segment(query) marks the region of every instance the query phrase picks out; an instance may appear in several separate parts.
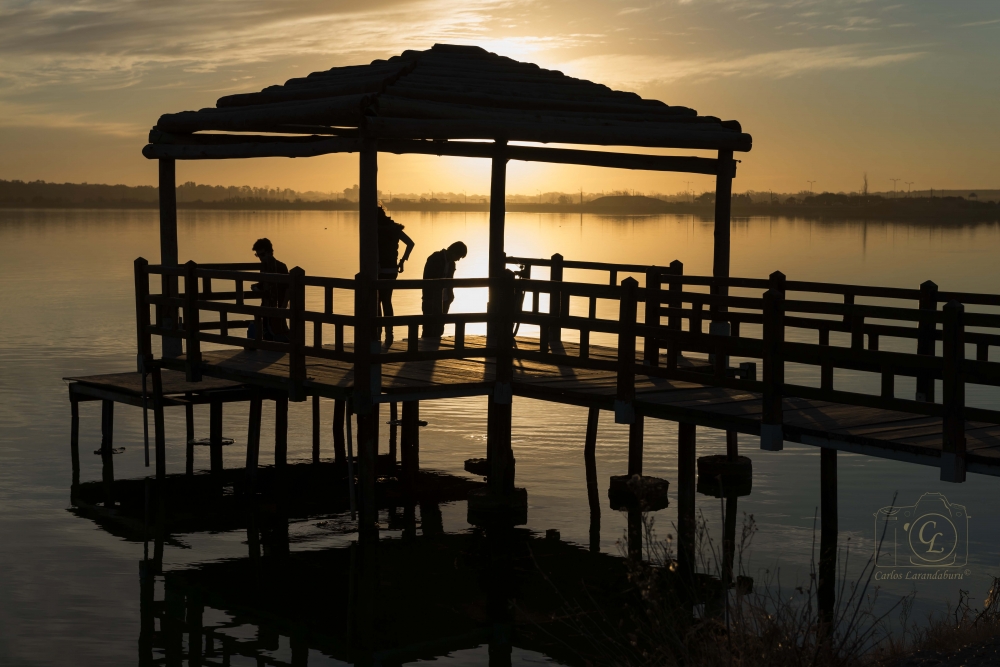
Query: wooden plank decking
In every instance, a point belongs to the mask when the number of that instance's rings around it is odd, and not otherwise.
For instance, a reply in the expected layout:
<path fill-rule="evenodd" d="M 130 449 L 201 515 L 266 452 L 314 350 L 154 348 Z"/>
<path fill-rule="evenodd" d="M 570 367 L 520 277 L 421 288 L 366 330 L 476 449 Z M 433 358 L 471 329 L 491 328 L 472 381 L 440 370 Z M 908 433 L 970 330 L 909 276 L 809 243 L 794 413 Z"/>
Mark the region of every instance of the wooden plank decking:
<path fill-rule="evenodd" d="M 942 448 L 942 419 L 907 413 L 797 398 L 783 400 L 785 440 L 938 467 Z M 636 374 L 634 410 L 640 415 L 759 435 L 762 400 L 758 393 Z M 493 360 L 480 358 L 382 364 L 382 402 L 489 394 L 494 384 Z M 615 400 L 617 376 L 613 371 L 593 370 L 515 359 L 512 387 L 514 395 L 555 402 L 611 410 Z M 263 351 L 224 350 L 202 352 L 204 376 L 287 389 L 288 355 Z M 334 398 L 348 398 L 353 388 L 353 364 L 308 357 L 304 387 L 308 393 Z M 1000 425 L 965 422 L 969 471 L 1000 476 Z M 590 345 L 590 358 L 617 360 L 615 348 Z M 420 350 L 452 347 L 452 340 L 420 341 Z M 553 343 L 553 351 L 575 356 L 579 349 L 572 343 Z M 683 358 L 681 367 L 709 370 L 705 360 Z M 484 338 L 468 336 L 466 348 L 484 347 Z M 537 347 L 537 339 L 518 338 L 519 347 Z M 184 360 L 163 361 L 182 369 Z"/>

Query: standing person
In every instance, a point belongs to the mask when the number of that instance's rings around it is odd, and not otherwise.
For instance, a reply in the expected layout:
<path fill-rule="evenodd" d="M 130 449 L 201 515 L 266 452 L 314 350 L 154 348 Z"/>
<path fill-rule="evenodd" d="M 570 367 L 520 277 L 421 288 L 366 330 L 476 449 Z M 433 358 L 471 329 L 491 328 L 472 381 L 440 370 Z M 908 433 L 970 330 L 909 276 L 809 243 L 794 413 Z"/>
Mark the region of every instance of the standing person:
<path fill-rule="evenodd" d="M 415 245 L 413 241 L 404 231 L 404 226 L 392 220 L 380 204 L 378 208 L 378 224 L 379 280 L 395 280 L 399 274 L 404 271 L 404 264 L 408 259 Z M 379 289 L 378 298 L 381 315 L 385 317 L 391 317 L 395 314 L 391 303 L 393 289 Z M 391 347 L 393 340 L 393 327 L 387 326 L 385 337 L 385 348 Z M 398 258 L 400 240 L 407 246 L 402 259 Z"/>
<path fill-rule="evenodd" d="M 261 306 L 275 308 L 287 308 L 289 300 L 288 285 L 270 282 L 263 282 L 251 285 L 251 290 L 261 294 Z M 259 238 L 251 248 L 261 263 L 261 273 L 282 274 L 290 274 L 286 265 L 275 258 L 271 241 L 266 238 Z M 268 317 L 263 320 L 262 338 L 267 341 L 288 342 L 290 334 L 285 317 Z M 248 328 L 248 338 L 256 338 L 255 326 L 251 324 Z"/>
<path fill-rule="evenodd" d="M 440 250 L 430 255 L 426 261 L 423 273 L 423 279 L 449 279 L 454 277 L 457 261 L 467 256 L 467 246 L 461 241 L 452 244 L 446 249 Z M 445 288 L 427 288 L 422 291 L 422 312 L 426 315 L 438 315 L 447 314 L 454 299 L 453 287 Z M 422 338 L 440 338 L 444 331 L 444 324 L 440 322 L 424 324 Z"/>

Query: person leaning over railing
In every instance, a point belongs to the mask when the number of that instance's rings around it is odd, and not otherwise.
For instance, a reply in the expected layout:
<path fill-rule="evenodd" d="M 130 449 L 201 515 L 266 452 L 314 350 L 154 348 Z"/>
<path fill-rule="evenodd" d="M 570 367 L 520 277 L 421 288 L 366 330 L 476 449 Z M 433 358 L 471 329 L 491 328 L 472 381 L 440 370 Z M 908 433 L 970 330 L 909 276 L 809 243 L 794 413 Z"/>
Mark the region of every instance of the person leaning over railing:
<path fill-rule="evenodd" d="M 272 282 L 262 282 L 251 285 L 251 290 L 261 295 L 261 306 L 273 308 L 287 308 L 289 302 L 288 285 Z M 280 274 L 289 275 L 287 265 L 275 258 L 271 241 L 266 238 L 260 238 L 254 243 L 252 250 L 261 262 L 261 273 Z M 262 338 L 267 341 L 289 342 L 290 334 L 286 319 L 282 317 L 268 317 L 263 319 L 263 327 Z M 247 334 L 248 338 L 256 338 L 256 324 L 250 324 Z"/>
<path fill-rule="evenodd" d="M 403 231 L 404 226 L 392 220 L 380 203 L 378 209 L 378 239 L 379 261 L 379 280 L 395 280 L 399 274 L 404 271 L 404 264 L 408 259 L 415 245 L 412 239 Z M 394 313 L 392 302 L 393 289 L 380 289 L 377 294 L 382 317 L 392 317 Z M 384 343 L 387 349 L 393 342 L 393 328 L 390 326 L 386 328 Z M 399 244 L 401 240 L 406 246 L 403 257 L 399 260 Z"/>
<path fill-rule="evenodd" d="M 461 241 L 452 244 L 446 249 L 440 250 L 430 255 L 426 261 L 423 272 L 423 279 L 453 279 L 456 269 L 456 263 L 467 255 L 467 246 Z M 422 290 L 422 311 L 424 315 L 438 315 L 447 314 L 454 299 L 453 287 L 445 288 L 426 288 Z M 443 322 L 424 323 L 421 338 L 440 338 L 445 330 Z"/>

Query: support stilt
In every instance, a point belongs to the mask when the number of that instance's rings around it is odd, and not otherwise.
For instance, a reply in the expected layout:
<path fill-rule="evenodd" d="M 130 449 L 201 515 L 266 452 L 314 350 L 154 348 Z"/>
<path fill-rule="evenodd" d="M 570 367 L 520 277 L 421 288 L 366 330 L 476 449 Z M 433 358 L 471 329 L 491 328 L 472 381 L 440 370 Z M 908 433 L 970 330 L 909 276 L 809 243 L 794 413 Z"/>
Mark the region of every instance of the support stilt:
<path fill-rule="evenodd" d="M 817 602 L 821 618 L 826 623 L 832 623 L 835 605 L 838 522 L 837 484 L 837 451 L 829 448 L 821 448 L 820 492 L 821 496 L 821 537 L 817 592 Z"/>
<path fill-rule="evenodd" d="M 281 396 L 275 399 L 275 466 L 280 469 L 285 467 L 287 460 L 288 426 L 288 397 Z"/>
<path fill-rule="evenodd" d="M 194 418 L 194 405 L 188 402 L 185 406 L 186 432 L 186 447 L 185 449 L 186 463 L 185 471 L 187 475 L 193 475 L 194 469 L 194 441 L 195 437 Z M 185 398 L 190 401 L 193 395 L 189 392 L 185 394 Z"/>
<path fill-rule="evenodd" d="M 600 499 L 597 480 L 596 461 L 596 442 L 600 412 L 599 408 L 589 408 L 584 454 L 588 497 L 590 512 L 590 552 L 600 552 Z"/>
<path fill-rule="evenodd" d="M 629 428 L 628 453 L 628 475 L 642 475 L 643 463 L 644 416 L 636 414 Z"/>
<path fill-rule="evenodd" d="M 739 455 L 738 446 L 738 433 L 735 431 L 726 431 L 727 457 L 730 461 L 736 461 Z"/>
<path fill-rule="evenodd" d="M 164 498 L 165 490 L 162 485 L 165 478 L 165 439 L 164 406 L 161 369 L 156 366 L 150 373 L 152 380 L 154 423 L 155 461 L 157 485 L 157 492 L 160 502 L 161 507 L 165 502 Z"/>
<path fill-rule="evenodd" d="M 248 423 L 247 448 L 245 470 L 245 478 L 248 494 L 252 495 L 255 491 L 259 454 L 262 408 L 262 398 L 259 390 L 254 389 L 250 401 L 250 409 Z"/>
<path fill-rule="evenodd" d="M 403 425 L 401 437 L 401 468 L 402 476 L 406 484 L 412 486 L 415 482 L 419 467 L 419 401 L 405 401 L 402 406 L 402 419 Z"/>
<path fill-rule="evenodd" d="M 398 403 L 393 401 L 390 405 L 390 411 L 389 446 L 388 444 L 390 458 L 395 466 L 397 459 L 397 439 Z"/>
<path fill-rule="evenodd" d="M 695 536 L 696 532 L 695 517 L 696 473 L 696 428 L 694 424 L 681 422 L 678 426 L 678 520 L 677 524 L 678 534 L 678 558 L 683 580 L 687 583 L 691 581 L 694 573 L 695 557 Z"/>
<path fill-rule="evenodd" d="M 312 398 L 312 463 L 319 463 L 320 459 L 320 396 L 315 394 Z"/>
<path fill-rule="evenodd" d="M 342 399 L 334 400 L 333 427 L 333 438 L 335 463 L 339 465 L 344 465 L 346 461 L 345 420 L 346 401 Z"/>
<path fill-rule="evenodd" d="M 114 479 L 113 444 L 114 400 L 102 400 L 102 439 L 101 443 L 102 475 L 105 498 L 105 507 L 114 507 L 113 491 Z"/>
<path fill-rule="evenodd" d="M 72 476 L 71 488 L 75 490 L 78 486 L 80 482 L 80 465 L 79 442 L 80 425 L 79 408 L 79 402 L 73 398 L 71 393 L 70 403 L 71 401 L 71 454 Z"/>
<path fill-rule="evenodd" d="M 220 474 L 223 469 L 223 403 L 220 401 L 212 401 L 210 404 L 210 467 L 212 474 Z"/>

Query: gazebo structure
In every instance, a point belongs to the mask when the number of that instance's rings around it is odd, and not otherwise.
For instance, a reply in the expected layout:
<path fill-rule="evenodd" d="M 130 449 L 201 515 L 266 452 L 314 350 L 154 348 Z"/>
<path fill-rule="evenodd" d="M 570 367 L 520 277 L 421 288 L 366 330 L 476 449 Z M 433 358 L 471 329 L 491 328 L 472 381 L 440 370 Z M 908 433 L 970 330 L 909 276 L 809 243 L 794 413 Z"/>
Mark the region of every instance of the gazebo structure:
<path fill-rule="evenodd" d="M 490 53 L 477 46 L 436 45 L 426 51 L 411 51 L 366 65 L 334 68 L 252 93 L 225 96 L 212 108 L 161 115 L 142 154 L 159 162 L 161 265 L 167 269 L 178 266 L 175 160 L 313 156 L 356 152 L 360 154 L 360 253 L 355 314 L 370 322 L 377 314 L 375 283 L 378 277 L 377 200 L 378 152 L 485 158 L 492 160 L 489 242 L 490 305 L 499 304 L 496 288 L 507 267 L 504 246 L 506 164 L 510 160 L 716 175 L 714 276 L 724 280 L 711 288 L 716 295 L 726 295 L 730 260 L 730 201 L 735 168 L 734 151 L 750 151 L 752 141 L 737 122 L 701 115 L 687 107 L 673 106 Z M 369 378 L 365 358 L 378 353 L 377 332 L 359 324 L 355 330 L 353 403 L 358 416 L 359 460 L 374 457 L 377 411 L 371 409 L 379 378 Z M 499 442 L 499 451 L 510 452 L 510 383 L 498 376 L 490 411 L 489 440 Z M 670 156 L 523 145 L 545 143 L 624 147 L 713 150 L 715 157 Z M 374 525 L 374 516 L 366 506 L 374 473 L 362 480 L 362 531 Z M 181 338 L 163 337 L 165 359 L 181 354 Z M 161 310 L 165 330 L 176 326 L 176 306 Z M 730 323 L 717 316 L 711 333 L 728 334 Z M 486 348 L 500 350 L 492 323 Z M 512 489 L 512 467 L 509 475 L 496 484 Z M 717 314 L 727 311 L 721 300 L 711 305 Z M 503 463 L 494 463 L 493 472 L 503 471 Z M 189 369 L 197 366 L 188 352 Z"/>
<path fill-rule="evenodd" d="M 214 108 L 161 115 L 142 154 L 160 162 L 161 258 L 164 265 L 177 264 L 175 160 L 271 157 L 306 157 L 335 153 L 360 153 L 360 276 L 374 280 L 377 276 L 377 158 L 378 152 L 485 158 L 492 160 L 490 219 L 489 273 L 492 278 L 504 270 L 504 218 L 506 163 L 510 160 L 716 175 L 714 277 L 728 278 L 730 259 L 730 201 L 735 168 L 734 151 L 750 151 L 753 140 L 736 121 L 701 115 L 688 107 L 674 106 L 490 53 L 479 47 L 438 44 L 426 51 L 411 51 L 366 65 L 332 68 L 252 93 L 223 96 Z M 653 148 L 701 149 L 718 153 L 715 158 L 670 156 L 529 146 L 510 142 L 552 143 Z"/>

